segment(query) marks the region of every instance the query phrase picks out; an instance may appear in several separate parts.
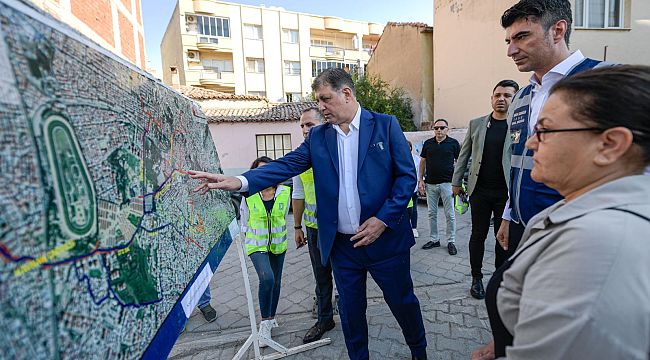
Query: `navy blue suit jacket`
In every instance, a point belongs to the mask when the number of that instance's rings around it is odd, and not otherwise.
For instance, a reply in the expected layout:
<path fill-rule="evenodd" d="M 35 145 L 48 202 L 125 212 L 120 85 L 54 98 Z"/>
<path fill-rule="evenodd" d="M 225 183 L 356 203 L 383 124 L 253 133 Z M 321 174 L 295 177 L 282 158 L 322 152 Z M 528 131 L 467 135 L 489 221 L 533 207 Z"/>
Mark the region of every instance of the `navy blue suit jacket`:
<path fill-rule="evenodd" d="M 415 244 L 406 208 L 416 185 L 416 172 L 410 151 L 404 135 L 395 117 L 361 109 L 358 158 L 357 181 L 361 206 L 360 225 L 369 218 L 375 216 L 386 224 L 387 228 L 377 240 L 366 247 L 367 255 L 374 260 L 382 260 L 407 251 Z M 318 236 L 322 262 L 326 263 L 331 251 L 337 230 L 338 214 L 339 172 L 337 132 L 329 123 L 311 129 L 308 138 L 294 151 L 258 169 L 251 170 L 243 174 L 249 182 L 249 193 L 255 193 L 301 173 L 312 167 L 314 176 L 317 207 Z"/>

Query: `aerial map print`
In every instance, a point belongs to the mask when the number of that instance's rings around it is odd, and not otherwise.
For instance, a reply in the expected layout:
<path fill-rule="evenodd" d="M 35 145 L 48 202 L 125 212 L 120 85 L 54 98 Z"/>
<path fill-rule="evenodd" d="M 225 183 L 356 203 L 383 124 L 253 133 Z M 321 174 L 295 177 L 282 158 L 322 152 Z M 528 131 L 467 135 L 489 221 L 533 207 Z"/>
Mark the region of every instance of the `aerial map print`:
<path fill-rule="evenodd" d="M 0 4 L 0 334 L 0 359 L 109 359 L 165 358 L 232 239 L 228 228 L 235 216 L 227 193 L 217 192 L 205 197 L 191 193 L 197 182 L 185 174 L 189 168 L 221 173 L 217 153 L 201 110 L 189 100 L 65 26 L 20 1 L 2 0 Z"/>

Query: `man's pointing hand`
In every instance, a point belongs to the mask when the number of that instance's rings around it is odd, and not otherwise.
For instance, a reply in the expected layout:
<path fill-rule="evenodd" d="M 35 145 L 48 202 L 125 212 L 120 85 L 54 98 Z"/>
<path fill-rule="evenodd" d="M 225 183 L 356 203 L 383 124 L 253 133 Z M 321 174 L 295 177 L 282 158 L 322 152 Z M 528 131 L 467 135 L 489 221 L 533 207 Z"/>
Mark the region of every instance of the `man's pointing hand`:
<path fill-rule="evenodd" d="M 188 173 L 192 178 L 202 181 L 202 184 L 196 187 L 193 191 L 201 194 L 202 195 L 213 189 L 217 189 L 231 191 L 236 191 L 241 189 L 242 185 L 241 181 L 235 177 L 199 171 L 189 170 Z"/>

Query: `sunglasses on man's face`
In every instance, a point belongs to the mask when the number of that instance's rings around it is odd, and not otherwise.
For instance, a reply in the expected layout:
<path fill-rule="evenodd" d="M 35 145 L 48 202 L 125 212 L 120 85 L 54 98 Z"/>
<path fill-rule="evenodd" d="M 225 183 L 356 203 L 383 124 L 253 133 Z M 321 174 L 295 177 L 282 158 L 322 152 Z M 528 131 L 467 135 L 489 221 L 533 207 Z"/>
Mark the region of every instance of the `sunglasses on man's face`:
<path fill-rule="evenodd" d="M 436 130 L 443 130 L 447 128 L 447 126 L 434 126 L 433 129 Z"/>

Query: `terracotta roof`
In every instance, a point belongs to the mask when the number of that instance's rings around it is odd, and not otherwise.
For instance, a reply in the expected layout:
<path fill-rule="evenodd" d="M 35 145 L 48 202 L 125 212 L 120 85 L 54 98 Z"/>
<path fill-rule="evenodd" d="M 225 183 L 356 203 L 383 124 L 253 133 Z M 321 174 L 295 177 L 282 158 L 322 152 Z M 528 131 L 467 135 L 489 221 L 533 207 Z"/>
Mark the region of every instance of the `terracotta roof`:
<path fill-rule="evenodd" d="M 207 109 L 205 112 L 209 123 L 236 122 L 276 122 L 299 121 L 302 111 L 307 108 L 317 106 L 317 102 L 301 102 L 299 103 L 285 103 L 273 105 L 268 108 L 223 109 Z"/>
<path fill-rule="evenodd" d="M 256 96 L 252 95 L 238 95 L 227 93 L 221 92 L 214 90 L 206 89 L 198 87 L 190 86 L 178 86 L 177 90 L 184 95 L 194 100 L 211 100 L 215 99 L 222 100 L 262 100 L 266 101 L 265 97 Z"/>
<path fill-rule="evenodd" d="M 417 28 L 424 27 L 430 27 L 428 24 L 420 22 L 389 22 L 388 21 L 387 26 L 400 26 L 419 27 Z"/>

